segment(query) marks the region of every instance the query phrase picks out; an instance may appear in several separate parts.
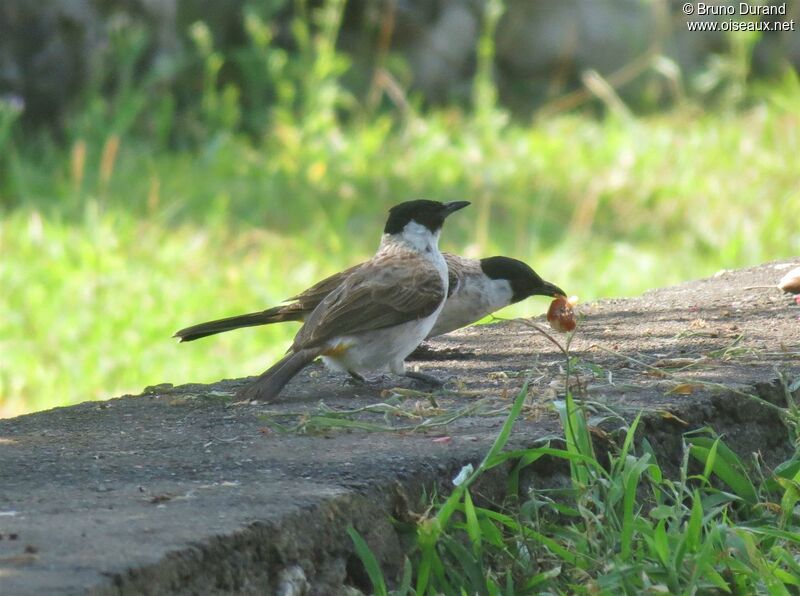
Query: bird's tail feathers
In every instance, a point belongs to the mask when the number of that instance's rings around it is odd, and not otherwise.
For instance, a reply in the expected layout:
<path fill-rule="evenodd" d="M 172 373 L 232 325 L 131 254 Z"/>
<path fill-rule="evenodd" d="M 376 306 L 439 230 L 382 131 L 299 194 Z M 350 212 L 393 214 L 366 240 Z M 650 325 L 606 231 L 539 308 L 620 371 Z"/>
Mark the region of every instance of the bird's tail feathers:
<path fill-rule="evenodd" d="M 321 352 L 317 349 L 302 349 L 296 352 L 291 352 L 263 373 L 253 382 L 245 387 L 240 391 L 239 396 L 244 399 L 270 402 L 274 400 L 289 381 L 307 365 L 313 361 Z"/>
<path fill-rule="evenodd" d="M 304 311 L 291 304 L 272 308 L 263 311 L 230 317 L 203 323 L 188 327 L 175 333 L 174 337 L 179 337 L 181 342 L 191 341 L 212 335 L 240 328 L 263 325 L 287 321 L 302 321 L 305 315 Z"/>

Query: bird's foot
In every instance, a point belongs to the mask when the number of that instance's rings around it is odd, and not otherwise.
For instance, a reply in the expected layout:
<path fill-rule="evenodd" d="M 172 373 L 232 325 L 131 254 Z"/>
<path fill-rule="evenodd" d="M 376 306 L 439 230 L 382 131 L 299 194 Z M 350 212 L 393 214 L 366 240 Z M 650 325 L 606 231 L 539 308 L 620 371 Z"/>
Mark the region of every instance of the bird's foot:
<path fill-rule="evenodd" d="M 386 375 L 381 375 L 371 378 L 365 376 L 353 371 L 349 371 L 350 377 L 346 379 L 345 384 L 354 385 L 358 386 L 363 385 L 379 385 L 384 383 L 390 378 Z"/>
<path fill-rule="evenodd" d="M 433 375 L 428 374 L 417 371 L 406 371 L 404 376 L 429 387 L 441 388 L 451 379 L 442 379 Z"/>

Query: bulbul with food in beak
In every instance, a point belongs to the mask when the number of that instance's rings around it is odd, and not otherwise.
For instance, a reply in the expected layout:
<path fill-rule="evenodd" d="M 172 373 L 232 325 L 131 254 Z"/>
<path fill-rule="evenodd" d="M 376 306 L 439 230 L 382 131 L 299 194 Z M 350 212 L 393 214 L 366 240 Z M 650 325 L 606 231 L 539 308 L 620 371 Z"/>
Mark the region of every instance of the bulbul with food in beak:
<path fill-rule="evenodd" d="M 526 263 L 509 257 L 497 256 L 480 259 L 473 259 L 442 252 L 448 268 L 449 287 L 447 300 L 439 316 L 427 337 L 435 337 L 471 324 L 505 307 L 536 295 L 553 297 L 566 294 L 559 287 L 543 279 Z M 303 322 L 325 297 L 351 275 L 363 267 L 362 263 L 330 276 L 290 299 L 285 304 L 262 311 L 225 318 L 196 325 L 178 331 L 175 335 L 185 342 L 240 328 L 290 321 Z"/>
<path fill-rule="evenodd" d="M 347 372 L 355 378 L 363 380 L 362 373 L 386 368 L 398 375 L 405 374 L 404 360 L 431 331 L 445 303 L 449 284 L 447 265 L 438 247 L 443 222 L 450 214 L 470 204 L 465 201 L 443 203 L 427 200 L 416 200 L 402 203 L 391 208 L 378 249 L 374 257 L 363 264 L 328 293 L 307 316 L 286 356 L 239 392 L 240 397 L 250 400 L 273 401 L 288 382 L 304 367 L 319 356 L 330 369 Z"/>

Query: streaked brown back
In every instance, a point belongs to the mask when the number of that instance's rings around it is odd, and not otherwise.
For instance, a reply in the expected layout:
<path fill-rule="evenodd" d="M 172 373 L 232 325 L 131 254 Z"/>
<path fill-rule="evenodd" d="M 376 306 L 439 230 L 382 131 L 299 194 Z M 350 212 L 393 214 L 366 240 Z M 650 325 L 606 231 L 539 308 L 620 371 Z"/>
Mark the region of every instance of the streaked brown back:
<path fill-rule="evenodd" d="M 432 263 L 423 257 L 410 251 L 405 253 L 378 256 L 355 268 L 338 287 L 329 293 L 307 318 L 305 323 L 295 338 L 293 350 L 316 347 L 328 340 L 339 336 L 394 326 L 427 316 L 434 312 L 444 298 L 444 288 L 438 272 Z"/>

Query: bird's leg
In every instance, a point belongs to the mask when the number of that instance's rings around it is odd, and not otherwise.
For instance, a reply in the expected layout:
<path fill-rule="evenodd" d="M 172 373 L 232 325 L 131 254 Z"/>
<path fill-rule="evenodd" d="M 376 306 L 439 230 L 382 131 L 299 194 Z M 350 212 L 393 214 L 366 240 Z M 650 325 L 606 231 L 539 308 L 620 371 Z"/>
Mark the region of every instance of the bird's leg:
<path fill-rule="evenodd" d="M 386 375 L 379 375 L 374 378 L 370 378 L 366 377 L 355 371 L 348 371 L 350 378 L 345 382 L 353 385 L 378 385 L 386 381 L 387 377 Z"/>
<path fill-rule="evenodd" d="M 447 381 L 439 378 L 433 375 L 431 375 L 417 371 L 406 371 L 404 376 L 434 387 L 438 388 L 444 386 Z"/>
<path fill-rule="evenodd" d="M 367 379 L 362 375 L 355 371 L 350 370 L 352 371 L 348 371 L 352 381 L 363 384 L 367 383 Z"/>
<path fill-rule="evenodd" d="M 390 369 L 394 374 L 412 379 L 437 388 L 441 387 L 447 382 L 434 376 L 414 370 L 408 370 L 403 360 L 399 360 L 390 364 Z"/>

